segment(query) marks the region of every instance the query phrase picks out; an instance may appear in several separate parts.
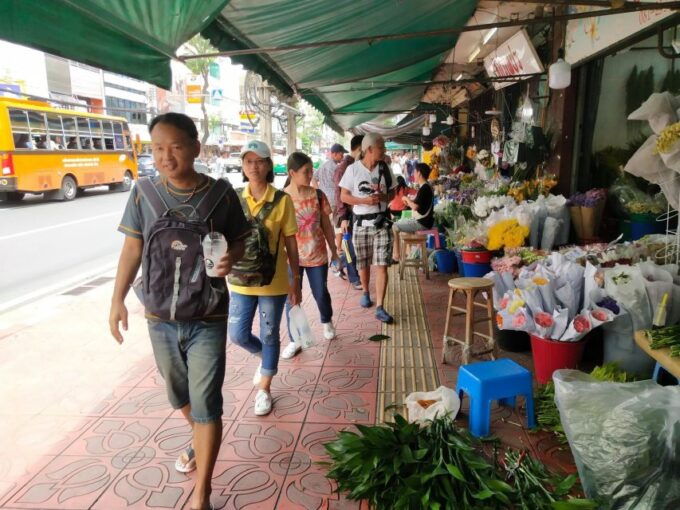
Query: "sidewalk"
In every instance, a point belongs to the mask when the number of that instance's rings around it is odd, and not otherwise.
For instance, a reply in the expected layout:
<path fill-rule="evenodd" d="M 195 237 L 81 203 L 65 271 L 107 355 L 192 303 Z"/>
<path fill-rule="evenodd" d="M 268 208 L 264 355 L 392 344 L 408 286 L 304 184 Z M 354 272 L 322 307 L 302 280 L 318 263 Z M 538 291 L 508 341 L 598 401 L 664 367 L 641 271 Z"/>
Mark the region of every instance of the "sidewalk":
<path fill-rule="evenodd" d="M 0 413 L 0 508 L 59 509 L 187 508 L 194 476 L 175 472 L 174 460 L 190 440 L 189 429 L 182 417 L 168 406 L 161 378 L 156 374 L 142 310 L 132 295 L 128 300 L 131 316 L 125 343 L 119 347 L 108 333 L 107 321 L 113 274 L 108 275 L 88 286 L 0 316 L 0 372 L 7 383 L 0 390 L 5 405 Z M 212 501 L 218 509 L 351 509 L 363 507 L 333 493 L 334 485 L 315 462 L 324 459 L 323 443 L 332 440 L 338 430 L 352 428 L 355 423 L 371 424 L 385 419 L 384 406 L 401 402 L 408 392 L 455 384 L 456 367 L 440 365 L 447 277 L 436 275 L 429 282 L 411 272 L 401 283 L 393 269 L 386 306 L 397 317 L 397 324 L 381 329 L 372 312 L 358 306 L 359 293 L 332 275 L 329 282 L 338 337 L 329 343 L 323 340 L 290 361 L 282 361 L 273 385 L 275 408 L 271 415 L 261 419 L 252 414 L 253 389 L 251 379 L 258 362 L 244 351 L 229 344 L 224 389 L 224 438 L 215 473 Z M 564 457 L 549 436 L 523 431 L 524 417 L 504 408 L 494 410 L 492 430 L 508 444 L 529 448 L 552 464 L 573 472 L 570 457 Z M 318 339 L 322 338 L 318 315 L 307 288 L 303 304 Z M 367 339 L 381 330 L 392 338 L 378 344 Z M 466 422 L 464 402 L 460 424 Z"/>

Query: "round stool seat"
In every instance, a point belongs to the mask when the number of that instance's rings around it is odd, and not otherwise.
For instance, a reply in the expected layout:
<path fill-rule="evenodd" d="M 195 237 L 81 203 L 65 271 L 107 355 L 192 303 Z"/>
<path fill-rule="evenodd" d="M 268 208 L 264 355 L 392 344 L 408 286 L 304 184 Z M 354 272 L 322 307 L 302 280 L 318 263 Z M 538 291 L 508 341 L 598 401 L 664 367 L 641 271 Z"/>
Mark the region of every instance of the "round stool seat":
<path fill-rule="evenodd" d="M 426 241 L 426 236 L 423 234 L 419 234 L 407 233 L 409 234 L 402 233 L 401 238 L 404 241 L 409 242 L 407 241 L 419 242 Z"/>
<path fill-rule="evenodd" d="M 451 289 L 463 290 L 476 289 L 492 288 L 494 286 L 494 282 L 488 278 L 470 277 L 465 277 L 461 278 L 456 278 L 449 280 L 448 285 Z"/>

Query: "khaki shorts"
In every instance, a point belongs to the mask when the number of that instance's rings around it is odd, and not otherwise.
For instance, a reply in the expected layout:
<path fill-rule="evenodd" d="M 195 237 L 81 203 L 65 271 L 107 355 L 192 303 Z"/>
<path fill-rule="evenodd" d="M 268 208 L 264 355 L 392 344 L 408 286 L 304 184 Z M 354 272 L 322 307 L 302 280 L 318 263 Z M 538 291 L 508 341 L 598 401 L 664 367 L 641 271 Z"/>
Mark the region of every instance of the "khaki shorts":
<path fill-rule="evenodd" d="M 361 226 L 355 225 L 352 238 L 356 254 L 356 265 L 357 269 L 361 269 L 371 266 L 369 265 L 385 266 L 389 265 L 392 255 L 393 233 L 391 228 L 383 228 L 379 229 L 372 226 Z"/>

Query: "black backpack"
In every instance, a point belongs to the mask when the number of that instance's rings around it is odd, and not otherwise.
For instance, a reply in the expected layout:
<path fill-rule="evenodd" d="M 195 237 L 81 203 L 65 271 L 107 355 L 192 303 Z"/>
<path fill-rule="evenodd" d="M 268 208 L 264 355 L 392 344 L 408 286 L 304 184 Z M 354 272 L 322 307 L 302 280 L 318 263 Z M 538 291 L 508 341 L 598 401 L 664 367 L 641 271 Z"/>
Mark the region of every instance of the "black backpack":
<path fill-rule="evenodd" d="M 243 189 L 238 189 L 237 193 L 245 216 L 250 226 L 250 233 L 245 240 L 245 254 L 233 267 L 228 277 L 229 284 L 248 287 L 259 287 L 269 285 L 273 280 L 276 270 L 280 240 L 277 240 L 276 251 L 273 255 L 269 248 L 269 233 L 262 221 L 270 214 L 277 204 L 286 194 L 280 190 L 276 190 L 272 202 L 265 202 L 256 216 L 251 215 L 248 204 L 242 195 Z"/>
<path fill-rule="evenodd" d="M 203 253 L 202 241 L 210 231 L 207 221 L 231 186 L 222 179 L 216 180 L 196 207 L 185 205 L 170 210 L 157 188 L 149 178 L 139 178 L 137 185 L 142 197 L 147 201 L 156 218 L 144 233 L 144 245 L 142 261 L 142 275 L 132 287 L 144 305 L 148 314 L 164 320 L 175 321 L 184 321 L 204 318 L 213 312 L 223 298 L 226 291 L 226 285 L 223 278 L 211 278 L 206 275 Z M 189 211 L 189 215 L 183 214 L 184 209 Z"/>

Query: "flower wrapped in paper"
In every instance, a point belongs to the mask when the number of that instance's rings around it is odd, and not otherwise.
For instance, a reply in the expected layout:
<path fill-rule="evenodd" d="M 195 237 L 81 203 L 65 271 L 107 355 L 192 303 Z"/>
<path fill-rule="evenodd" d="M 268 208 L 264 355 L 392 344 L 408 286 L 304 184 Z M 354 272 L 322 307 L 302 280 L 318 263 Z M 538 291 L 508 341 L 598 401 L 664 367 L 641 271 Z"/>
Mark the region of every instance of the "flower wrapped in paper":
<path fill-rule="evenodd" d="M 560 338 L 561 341 L 577 341 L 579 340 L 592 329 L 592 325 L 586 313 L 576 315 L 567 328 L 565 332 Z"/>
<path fill-rule="evenodd" d="M 544 312 L 539 312 L 534 314 L 535 332 L 539 337 L 547 339 L 553 338 L 551 337 L 554 325 L 554 321 L 553 317 L 550 313 Z"/>
<path fill-rule="evenodd" d="M 615 317 L 615 315 L 612 311 L 605 308 L 596 307 L 588 311 L 588 317 L 591 323 L 592 328 L 595 328 L 601 325 L 612 321 Z"/>
<path fill-rule="evenodd" d="M 517 283 L 518 288 L 514 292 L 520 296 L 533 315 L 539 312 L 545 311 L 539 288 L 530 280 L 518 280 Z"/>
<path fill-rule="evenodd" d="M 568 310 L 564 308 L 558 308 L 553 311 L 553 319 L 554 323 L 552 331 L 552 339 L 559 339 L 565 332 L 569 322 Z"/>

